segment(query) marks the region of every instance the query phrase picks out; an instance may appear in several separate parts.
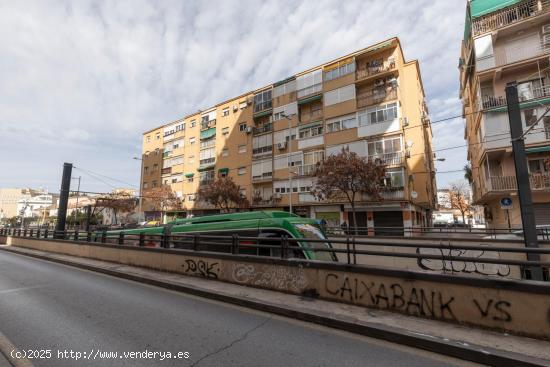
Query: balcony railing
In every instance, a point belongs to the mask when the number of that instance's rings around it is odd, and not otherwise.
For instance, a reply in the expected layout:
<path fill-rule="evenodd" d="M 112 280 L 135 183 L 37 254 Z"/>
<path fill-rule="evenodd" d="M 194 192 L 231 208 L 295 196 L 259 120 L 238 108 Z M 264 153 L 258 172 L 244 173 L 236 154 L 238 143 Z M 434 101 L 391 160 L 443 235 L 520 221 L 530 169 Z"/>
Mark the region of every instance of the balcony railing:
<path fill-rule="evenodd" d="M 356 72 L 356 79 L 360 79 L 379 74 L 388 71 L 395 69 L 396 64 L 394 58 L 390 58 L 385 60 L 379 65 L 374 65 L 371 63 L 370 65 L 364 64 L 360 66 Z"/>
<path fill-rule="evenodd" d="M 386 165 L 398 165 L 402 164 L 403 160 L 403 152 L 391 152 L 393 153 L 388 153 L 369 155 L 368 158 L 373 161 L 375 161 L 379 160 L 381 164 Z"/>
<path fill-rule="evenodd" d="M 507 8 L 489 14 L 473 21 L 472 26 L 472 32 L 474 36 L 489 32 L 524 20 L 550 11 L 550 0 L 528 0 Z"/>
<path fill-rule="evenodd" d="M 520 93 L 518 97 L 520 102 L 524 102 L 536 99 L 550 97 L 550 85 L 534 88 L 532 87 L 528 90 Z M 484 96 L 482 100 L 482 106 L 483 110 L 507 106 L 506 98 L 503 96 Z"/>
<path fill-rule="evenodd" d="M 293 167 L 296 171 L 296 174 L 301 175 L 309 176 L 314 174 L 317 166 L 317 164 L 306 164 L 306 165 L 291 167 L 291 170 Z"/>
<path fill-rule="evenodd" d="M 263 133 L 270 132 L 273 130 L 273 123 L 268 123 L 261 126 L 253 128 L 253 133 L 254 135 Z"/>
<path fill-rule="evenodd" d="M 166 168 L 163 168 L 161 171 L 162 176 L 163 175 L 166 174 L 170 174 L 172 170 L 172 168 L 170 167 Z"/>
<path fill-rule="evenodd" d="M 377 104 L 384 102 L 393 100 L 397 98 L 397 89 L 392 87 L 388 87 L 386 88 L 379 88 L 373 89 L 363 93 L 360 93 L 357 97 L 357 104 L 358 108 L 364 107 Z"/>
<path fill-rule="evenodd" d="M 271 180 L 272 178 L 272 172 L 265 172 L 261 175 L 253 176 L 252 179 L 253 182 L 258 182 L 267 180 Z"/>
<path fill-rule="evenodd" d="M 495 66 L 498 67 L 510 64 L 540 56 L 548 55 L 550 52 L 550 45 L 542 43 L 532 44 L 526 43 L 516 47 L 512 48 L 501 48 L 496 50 L 495 55 Z"/>
<path fill-rule="evenodd" d="M 300 122 L 309 122 L 321 119 L 323 115 L 323 113 L 321 109 L 319 110 L 315 110 L 308 113 L 304 113 L 300 114 Z"/>
<path fill-rule="evenodd" d="M 513 191 L 517 190 L 516 176 L 491 176 L 486 182 L 485 187 L 483 191 L 485 193 L 493 191 Z M 530 186 L 532 190 L 550 190 L 550 173 L 533 173 L 529 174 L 529 178 Z"/>
<path fill-rule="evenodd" d="M 205 130 L 216 126 L 216 119 L 212 119 L 214 120 L 210 120 L 201 122 L 201 130 Z"/>
<path fill-rule="evenodd" d="M 200 166 L 206 166 L 212 164 L 214 164 L 216 159 L 214 156 L 213 158 L 201 159 L 200 162 Z"/>
<path fill-rule="evenodd" d="M 266 147 L 254 148 L 253 151 L 253 158 L 258 158 L 273 154 L 273 146 L 264 146 Z"/>
<path fill-rule="evenodd" d="M 272 102 L 270 99 L 269 101 L 259 102 L 261 103 L 256 103 L 255 102 L 253 111 L 254 113 L 259 112 L 272 108 Z"/>

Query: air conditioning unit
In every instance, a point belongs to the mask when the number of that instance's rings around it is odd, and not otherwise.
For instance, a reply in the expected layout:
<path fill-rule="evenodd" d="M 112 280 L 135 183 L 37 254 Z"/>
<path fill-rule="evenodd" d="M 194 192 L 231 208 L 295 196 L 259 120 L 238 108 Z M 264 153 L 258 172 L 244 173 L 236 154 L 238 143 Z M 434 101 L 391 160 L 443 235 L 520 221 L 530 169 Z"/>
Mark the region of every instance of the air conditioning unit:
<path fill-rule="evenodd" d="M 374 85 L 378 87 L 379 86 L 383 86 L 385 83 L 384 79 L 377 79 L 376 81 L 375 79 Z"/>
<path fill-rule="evenodd" d="M 279 142 L 277 145 L 277 146 L 279 150 L 283 150 L 286 149 L 287 143 L 286 141 L 282 142 Z"/>
<path fill-rule="evenodd" d="M 248 97 L 246 101 L 247 104 L 250 105 L 253 103 L 253 97 Z"/>
<path fill-rule="evenodd" d="M 282 196 L 281 193 L 274 193 L 273 196 L 274 199 L 281 199 Z"/>
<path fill-rule="evenodd" d="M 233 105 L 233 110 L 234 112 L 238 111 L 238 105 L 236 104 Z"/>
<path fill-rule="evenodd" d="M 253 132 L 253 127 L 249 126 L 250 127 L 247 127 L 245 131 L 246 131 L 247 134 L 249 134 Z"/>
<path fill-rule="evenodd" d="M 407 117 L 403 117 L 402 120 L 402 126 L 404 127 L 409 126 L 409 119 Z"/>

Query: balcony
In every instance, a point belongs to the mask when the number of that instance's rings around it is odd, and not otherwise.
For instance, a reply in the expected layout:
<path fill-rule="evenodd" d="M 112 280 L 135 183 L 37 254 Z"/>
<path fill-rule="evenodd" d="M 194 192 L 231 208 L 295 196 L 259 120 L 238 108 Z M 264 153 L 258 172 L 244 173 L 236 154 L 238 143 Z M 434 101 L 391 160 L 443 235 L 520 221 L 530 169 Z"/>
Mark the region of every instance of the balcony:
<path fill-rule="evenodd" d="M 272 101 L 270 100 L 254 104 L 253 112 L 256 113 L 267 110 L 272 108 Z"/>
<path fill-rule="evenodd" d="M 473 21 L 472 26 L 472 33 L 474 37 L 498 29 L 505 27 L 510 25 L 539 15 L 550 11 L 550 0 L 540 0 L 540 7 L 539 4 L 539 0 L 529 0 L 520 3 L 514 6 L 503 9 L 489 14 Z"/>
<path fill-rule="evenodd" d="M 273 153 L 273 147 L 271 144 L 270 146 L 266 146 L 258 148 L 254 148 L 253 151 L 253 157 L 254 159 L 258 159 L 263 158 L 267 156 L 271 156 Z"/>
<path fill-rule="evenodd" d="M 322 145 L 324 145 L 324 139 L 323 135 L 317 135 L 312 137 L 304 138 L 298 140 L 298 149 L 301 150 L 311 147 Z"/>
<path fill-rule="evenodd" d="M 271 181 L 272 179 L 272 172 L 265 172 L 261 175 L 256 176 L 252 176 L 252 181 L 254 182 Z"/>
<path fill-rule="evenodd" d="M 163 158 L 167 158 L 171 156 L 172 155 L 172 151 L 164 151 L 163 154 Z"/>
<path fill-rule="evenodd" d="M 357 107 L 360 108 L 366 107 L 372 105 L 380 104 L 380 103 L 397 99 L 397 89 L 393 87 L 385 87 L 380 88 L 375 88 L 362 93 L 358 94 L 357 99 Z"/>
<path fill-rule="evenodd" d="M 172 170 L 172 167 L 167 167 L 169 168 L 164 168 L 161 170 L 161 174 L 163 175 L 167 174 L 171 174 Z"/>
<path fill-rule="evenodd" d="M 537 99 L 550 97 L 550 85 L 539 87 L 534 87 L 530 86 L 529 88 L 522 91 L 518 90 L 520 102 L 526 102 Z M 485 110 L 503 107 L 506 107 L 507 105 L 506 97 L 502 96 L 491 96 L 487 95 L 482 97 L 482 109 Z"/>
<path fill-rule="evenodd" d="M 264 133 L 271 132 L 273 129 L 273 123 L 267 123 L 257 127 L 253 127 L 253 135 L 256 135 Z"/>
<path fill-rule="evenodd" d="M 300 166 L 290 167 L 294 168 L 297 175 L 306 176 L 311 176 L 315 174 L 316 168 L 318 164 L 316 163 L 314 164 L 308 164 Z"/>
<path fill-rule="evenodd" d="M 394 58 L 389 58 L 378 63 L 372 61 L 369 63 L 364 64 L 358 67 L 358 69 L 356 72 L 356 80 L 362 79 L 383 73 L 395 69 L 396 65 Z"/>
<path fill-rule="evenodd" d="M 382 200 L 401 200 L 405 199 L 404 191 L 404 187 L 395 187 L 387 186 L 380 191 L 380 196 Z M 373 201 L 373 200 L 369 195 L 365 194 L 364 196 L 363 194 L 363 200 L 368 201 Z"/>
<path fill-rule="evenodd" d="M 403 163 L 403 159 L 404 155 L 403 152 L 393 152 L 389 153 L 386 153 L 370 155 L 367 158 L 375 162 L 378 161 L 383 165 L 400 165 Z"/>
<path fill-rule="evenodd" d="M 212 165 L 215 163 L 216 158 L 214 157 L 211 158 L 203 159 L 200 160 L 200 166 L 203 167 L 207 166 Z"/>
<path fill-rule="evenodd" d="M 517 184 L 515 176 L 490 176 L 486 181 L 484 186 L 482 186 L 482 195 L 490 192 L 508 192 L 517 190 Z M 543 174 L 539 173 L 529 174 L 529 178 L 530 186 L 531 190 L 535 191 L 542 190 L 550 190 L 550 174 L 546 173 Z"/>
<path fill-rule="evenodd" d="M 323 112 L 322 109 L 318 109 L 320 110 L 316 110 L 306 113 L 301 113 L 300 116 L 300 122 L 306 123 L 320 120 L 323 116 Z"/>
<path fill-rule="evenodd" d="M 216 119 L 212 119 L 214 120 L 202 121 L 201 124 L 200 130 L 206 130 L 210 128 L 212 128 L 216 126 Z"/>
<path fill-rule="evenodd" d="M 497 49 L 494 56 L 495 60 L 495 66 L 498 67 L 522 61 L 527 60 L 541 56 L 548 55 L 550 52 L 550 44 L 545 44 L 541 42 L 536 44 L 524 44 L 520 46 L 512 48 L 501 48 Z"/>

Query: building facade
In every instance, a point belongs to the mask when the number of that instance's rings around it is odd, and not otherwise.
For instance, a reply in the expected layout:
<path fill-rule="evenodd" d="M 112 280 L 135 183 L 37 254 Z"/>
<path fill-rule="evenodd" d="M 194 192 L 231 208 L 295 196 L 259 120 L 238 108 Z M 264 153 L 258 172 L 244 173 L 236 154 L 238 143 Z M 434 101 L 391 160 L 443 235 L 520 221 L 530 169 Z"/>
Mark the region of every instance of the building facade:
<path fill-rule="evenodd" d="M 302 72 L 267 86 L 241 95 L 199 112 L 143 133 L 141 190 L 168 184 L 184 204 L 179 216 L 207 214 L 213 210 L 196 200 L 196 194 L 202 185 L 207 185 L 220 176 L 230 175 L 242 189 L 242 194 L 248 198 L 252 209 L 270 209 L 289 210 L 290 204 L 296 214 L 326 220 L 331 226 L 349 221 L 350 204 L 344 202 L 318 202 L 310 193 L 314 180 L 314 167 L 322 159 L 346 147 L 362 156 L 381 160 L 388 168 L 382 202 L 372 202 L 366 197 L 357 204 L 359 226 L 395 227 L 428 225 L 436 200 L 436 193 L 432 146 L 432 134 L 418 61 L 405 61 L 398 38 L 393 38 Z M 144 197 L 144 208 L 147 214 L 147 201 Z"/>
<path fill-rule="evenodd" d="M 510 135 L 505 90 L 507 83 L 517 82 L 523 129 L 533 128 L 525 137 L 529 174 L 537 224 L 550 224 L 550 168 L 543 163 L 550 155 L 550 116 L 542 116 L 550 104 L 550 62 L 550 0 L 497 1 L 481 0 L 470 0 L 467 5 L 465 29 L 460 61 L 460 95 L 463 105 L 463 114 L 466 119 L 465 136 L 469 145 L 468 158 L 472 167 L 474 204 L 483 205 L 488 226 L 495 228 L 520 227 L 521 221 Z M 504 198 L 512 198 L 512 208 L 508 210 L 503 209 L 500 202 Z"/>

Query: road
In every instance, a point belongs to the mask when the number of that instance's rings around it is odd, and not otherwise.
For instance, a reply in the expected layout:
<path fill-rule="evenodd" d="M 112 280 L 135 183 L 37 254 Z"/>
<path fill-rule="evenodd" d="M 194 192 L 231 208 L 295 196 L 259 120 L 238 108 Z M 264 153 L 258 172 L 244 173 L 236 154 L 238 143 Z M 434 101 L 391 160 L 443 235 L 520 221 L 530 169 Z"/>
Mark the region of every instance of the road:
<path fill-rule="evenodd" d="M 52 351 L 52 358 L 33 359 L 34 366 L 143 366 L 147 365 L 174 366 L 430 366 L 472 365 L 463 362 L 422 351 L 246 309 L 57 264 L 0 251 L 0 332 L 21 350 L 35 349 Z M 160 361 L 160 354 L 154 359 L 125 358 L 122 352 L 142 352 L 146 350 L 153 352 L 189 352 L 189 359 L 167 359 Z M 117 358 L 91 360 L 62 358 L 58 351 L 70 353 L 72 349 L 74 358 L 77 352 L 96 355 L 97 351 L 118 353 Z"/>

